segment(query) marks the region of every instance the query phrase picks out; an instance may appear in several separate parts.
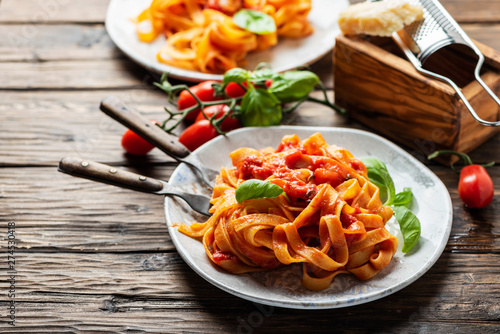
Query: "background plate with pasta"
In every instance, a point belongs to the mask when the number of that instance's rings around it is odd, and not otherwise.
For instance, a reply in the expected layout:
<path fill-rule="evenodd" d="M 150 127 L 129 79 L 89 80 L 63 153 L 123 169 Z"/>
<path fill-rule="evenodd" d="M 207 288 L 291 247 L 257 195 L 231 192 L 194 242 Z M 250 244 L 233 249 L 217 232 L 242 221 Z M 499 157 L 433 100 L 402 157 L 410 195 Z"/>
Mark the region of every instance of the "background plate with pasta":
<path fill-rule="evenodd" d="M 268 62 L 275 71 L 283 71 L 292 69 L 305 64 L 310 64 L 319 59 L 333 48 L 335 41 L 335 37 L 340 31 L 337 22 L 339 13 L 349 5 L 348 0 L 312 0 L 312 9 L 309 15 L 309 20 L 314 28 L 314 33 L 308 37 L 297 39 L 290 39 L 280 38 L 278 44 L 273 48 L 263 51 L 255 52 L 248 55 L 246 69 L 252 70 L 261 62 Z M 118 48 L 134 61 L 148 70 L 161 73 L 169 72 L 171 77 L 190 81 L 221 80 L 223 75 L 213 74 L 191 71 L 159 63 L 156 57 L 158 51 L 165 42 L 165 37 L 160 37 L 151 43 L 142 43 L 137 37 L 136 28 L 130 19 L 135 17 L 150 4 L 152 0 L 111 0 L 106 16 L 106 28 L 109 35 Z"/>
<path fill-rule="evenodd" d="M 430 269 L 440 256 L 446 244 L 451 230 L 452 220 L 452 205 L 448 191 L 439 178 L 415 158 L 394 144 L 372 133 L 353 129 L 285 126 L 267 128 L 244 128 L 230 132 L 226 137 L 220 136 L 202 146 L 193 153 L 210 167 L 217 170 L 222 166 L 231 166 L 229 153 L 239 147 L 263 148 L 270 146 L 276 148 L 284 135 L 297 134 L 302 140 L 319 131 L 328 144 L 334 144 L 349 150 L 356 158 L 375 157 L 385 162 L 395 184 L 397 192 L 411 186 L 414 198 L 411 208 L 420 220 L 422 227 L 419 243 L 407 254 L 402 253 L 402 237 L 396 221 L 392 218 L 385 227 L 399 239 L 399 248 L 390 264 L 371 280 L 361 281 L 350 275 L 338 275 L 330 287 L 321 291 L 309 291 L 301 285 L 302 266 L 284 266 L 276 270 L 238 275 L 228 273 L 212 264 L 206 254 L 202 243 L 181 233 L 171 224 L 175 222 L 205 221 L 205 217 L 197 215 L 182 201 L 166 198 L 165 209 L 168 230 L 179 253 L 190 267 L 209 282 L 223 290 L 239 297 L 262 304 L 297 309 L 320 309 L 345 307 L 364 303 L 378 299 L 393 293 L 409 285 Z M 174 172 L 169 182 L 192 192 L 210 194 L 202 186 L 190 168 L 182 163 Z"/>

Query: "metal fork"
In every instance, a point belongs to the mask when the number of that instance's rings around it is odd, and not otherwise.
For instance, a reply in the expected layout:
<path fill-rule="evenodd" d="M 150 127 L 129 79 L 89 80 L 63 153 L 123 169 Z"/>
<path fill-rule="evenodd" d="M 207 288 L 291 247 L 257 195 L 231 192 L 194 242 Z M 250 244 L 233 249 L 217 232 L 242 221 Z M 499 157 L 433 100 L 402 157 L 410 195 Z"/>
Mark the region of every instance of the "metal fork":
<path fill-rule="evenodd" d="M 134 173 L 114 168 L 114 167 L 88 160 L 84 160 L 74 157 L 67 157 L 60 160 L 58 171 L 75 176 L 134 190 L 140 191 L 157 195 L 162 195 L 175 196 L 183 199 L 192 209 L 201 214 L 210 216 L 209 209 L 211 205 L 209 197 L 201 195 L 188 193 L 174 187 L 164 181 L 144 176 Z"/>
<path fill-rule="evenodd" d="M 209 168 L 178 141 L 176 137 L 167 133 L 157 126 L 154 125 L 147 119 L 138 112 L 126 106 L 122 101 L 115 97 L 110 96 L 102 100 L 100 108 L 103 112 L 123 125 L 130 129 L 143 138 L 179 162 L 185 163 L 195 170 L 205 184 L 211 188 L 213 187 L 216 177 L 219 172 Z"/>

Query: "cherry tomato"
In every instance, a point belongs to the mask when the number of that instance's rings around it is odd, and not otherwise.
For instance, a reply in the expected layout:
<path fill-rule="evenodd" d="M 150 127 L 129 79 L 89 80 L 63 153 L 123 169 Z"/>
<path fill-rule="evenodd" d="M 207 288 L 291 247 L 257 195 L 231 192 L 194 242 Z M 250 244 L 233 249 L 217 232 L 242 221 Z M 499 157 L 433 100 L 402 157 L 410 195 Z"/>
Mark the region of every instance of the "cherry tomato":
<path fill-rule="evenodd" d="M 121 144 L 124 149 L 128 153 L 135 155 L 145 155 L 154 148 L 154 146 L 131 130 L 129 128 L 123 135 L 121 140 Z"/>
<path fill-rule="evenodd" d="M 244 96 L 246 92 L 246 90 L 244 89 L 238 84 L 234 82 L 230 82 L 225 88 L 225 92 L 228 97 L 233 98 L 238 98 Z M 247 88 L 247 84 L 245 81 L 242 85 Z"/>
<path fill-rule="evenodd" d="M 440 150 L 435 152 L 428 156 L 428 159 L 433 159 L 443 154 L 452 154 L 460 157 L 465 165 L 461 170 L 458 188 L 459 195 L 463 203 L 470 208 L 483 208 L 490 204 L 494 196 L 494 185 L 492 180 L 485 168 L 480 165 L 474 164 L 467 154 L 450 150 Z M 452 163 L 450 166 L 454 171 L 458 172 Z M 490 166 L 494 164 L 494 162 L 492 162 L 484 166 Z"/>
<path fill-rule="evenodd" d="M 214 138 L 219 135 L 216 129 L 211 125 L 210 121 L 204 119 L 192 124 L 183 131 L 179 137 L 179 141 L 191 151 L 193 151 L 200 146 L 206 142 Z"/>
<path fill-rule="evenodd" d="M 214 105 L 206 107 L 203 110 L 207 117 L 210 118 L 215 114 L 216 119 L 222 118 L 227 111 L 228 113 L 229 107 L 224 104 L 217 104 L 219 105 Z M 231 117 L 231 113 L 230 115 L 226 117 L 220 126 L 221 131 L 227 132 L 242 127 L 238 119 Z M 195 121 L 196 122 L 203 120 L 206 120 L 205 116 L 200 112 L 197 117 Z"/>
<path fill-rule="evenodd" d="M 491 178 L 483 166 L 473 164 L 463 167 L 460 173 L 460 177 L 458 189 L 460 198 L 468 208 L 483 208 L 491 203 L 494 195 L 494 185 Z"/>
<path fill-rule="evenodd" d="M 214 96 L 215 91 L 212 86 L 213 83 L 217 83 L 214 81 L 206 81 L 191 87 L 190 86 L 190 91 L 195 95 L 202 101 L 206 102 L 220 100 Z M 177 101 L 177 106 L 179 110 L 183 110 L 198 104 L 194 97 L 190 94 L 188 90 L 182 90 Z M 189 121 L 193 121 L 197 116 L 200 110 L 199 108 L 192 111 L 187 115 L 185 119 Z"/>
<path fill-rule="evenodd" d="M 207 4 L 207 8 L 216 10 L 221 12 L 229 16 L 232 16 L 239 10 L 243 7 L 243 0 L 208 0 Z"/>

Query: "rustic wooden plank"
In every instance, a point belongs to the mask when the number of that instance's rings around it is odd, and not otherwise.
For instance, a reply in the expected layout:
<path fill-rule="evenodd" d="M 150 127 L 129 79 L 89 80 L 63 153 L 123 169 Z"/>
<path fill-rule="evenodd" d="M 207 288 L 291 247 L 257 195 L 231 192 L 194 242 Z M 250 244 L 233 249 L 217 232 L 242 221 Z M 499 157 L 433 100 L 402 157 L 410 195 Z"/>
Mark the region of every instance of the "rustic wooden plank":
<path fill-rule="evenodd" d="M 64 250 L 70 252 L 90 252 L 107 251 L 118 252 L 162 250 L 173 250 L 165 223 L 163 208 L 163 197 L 132 191 L 71 176 L 58 172 L 55 166 L 46 168 L 32 170 L 23 168 L 0 168 L 1 196 L 11 203 L 0 212 L 0 219 L 4 221 L 16 221 L 18 247 L 28 249 L 38 249 L 43 252 L 59 251 Z M 168 179 L 174 167 L 152 166 L 146 169 L 136 168 L 128 168 L 128 170 L 160 179 Z"/>
<path fill-rule="evenodd" d="M 348 308 L 307 312 L 253 304 L 221 291 L 199 277 L 174 253 L 134 254 L 76 254 L 70 259 L 68 254 L 45 254 L 43 258 L 38 254 L 23 250 L 18 253 L 17 296 L 17 329 L 27 333 L 41 326 L 55 332 L 70 329 L 91 330 L 103 325 L 99 330 L 110 331 L 121 331 L 132 328 L 143 331 L 161 331 L 168 324 L 170 333 L 186 331 L 208 333 L 221 332 L 232 332 L 246 326 L 261 332 L 289 328 L 291 322 L 303 332 L 326 331 L 341 323 L 342 327 L 364 332 L 365 322 L 369 322 L 372 331 L 377 329 L 392 333 L 400 332 L 406 329 L 427 328 L 438 323 L 442 326 L 452 325 L 479 330 L 483 333 L 493 333 L 499 314 L 498 303 L 500 296 L 500 289 L 497 283 L 498 267 L 490 265 L 500 260 L 498 255 L 478 257 L 470 254 L 444 254 L 429 272 L 408 287 L 394 294 L 370 303 Z M 373 318 L 373 309 L 379 310 L 377 317 Z"/>
<path fill-rule="evenodd" d="M 103 89 L 128 88 L 140 85 L 144 79 L 149 73 L 127 58 L 113 45 L 102 26 L 76 26 L 72 25 L 40 26 L 37 38 L 29 39 L 21 38 L 22 25 L 0 25 L 0 69 L 6 78 L 0 84 L 0 89 L 20 89 L 27 87 L 34 89 Z M 500 41 L 497 37 L 500 32 L 500 26 L 468 25 L 463 27 L 471 37 L 495 49 L 500 51 Z M 333 77 L 332 52 L 330 52 L 311 67 L 320 77 L 327 87 L 332 89 Z M 109 58 L 117 61 L 108 63 Z"/>
<path fill-rule="evenodd" d="M 0 213 L 0 221 L 16 221 L 19 247 L 43 252 L 115 252 L 173 250 L 165 223 L 162 197 L 135 192 L 58 173 L 55 166 L 34 168 L 0 168 L 0 194 L 8 204 Z M 489 206 L 481 210 L 470 210 L 464 207 L 458 196 L 457 190 L 458 176 L 446 167 L 432 165 L 432 169 L 446 184 L 451 194 L 454 211 L 454 220 L 450 238 L 446 247 L 447 252 L 485 254 L 490 253 L 500 253 L 500 242 L 496 236 L 498 230 L 494 223 L 500 207 L 500 200 L 497 196 Z M 153 165 L 126 169 L 161 179 L 168 179 L 174 166 Z M 489 169 L 494 181 L 500 180 L 500 167 Z"/>
<path fill-rule="evenodd" d="M 450 14 L 457 22 L 487 22 L 496 23 L 500 21 L 500 2 L 493 0 L 480 0 L 472 2 L 467 0 L 441 0 L 440 2 Z"/>
<path fill-rule="evenodd" d="M 32 22 L 39 23 L 59 23 L 69 22 L 92 23 L 104 21 L 109 1 L 91 0 L 85 0 L 73 1 L 61 0 L 41 1 L 35 2 L 28 0 L 2 0 L 2 11 L 0 11 L 0 23 L 11 23 L 22 22 L 28 25 Z M 472 2 L 467 0 L 441 0 L 443 5 L 458 22 L 498 22 L 500 19 L 500 4 L 494 0 L 481 0 Z M 359 2 L 358 0 L 351 0 L 352 3 Z"/>
<path fill-rule="evenodd" d="M 2 9 L 0 12 L 0 22 L 10 22 L 8 23 L 21 22 L 26 26 L 27 33 L 31 33 L 35 29 L 34 25 L 37 23 L 61 23 L 68 22 L 87 23 L 104 22 L 107 9 L 110 0 L 80 0 L 76 1 L 60 0 L 33 1 L 27 0 L 2 0 Z"/>
<path fill-rule="evenodd" d="M 125 156 L 120 144 L 120 140 L 125 128 L 99 110 L 99 102 L 108 95 L 117 96 L 131 107 L 143 113 L 146 118 L 162 121 L 166 119 L 166 114 L 163 108 L 167 101 L 164 93 L 152 87 L 148 82 L 136 89 L 96 91 L 54 91 L 2 92 L 0 132 L 0 165 L 54 165 L 65 155 L 76 155 L 81 157 L 106 163 L 124 164 L 141 161 L 148 162 L 173 161 L 159 150 L 155 149 L 148 155 L 148 159 L 135 159 L 129 156 Z M 317 125 L 319 116 L 323 126 L 351 126 L 345 118 L 334 113 L 331 109 L 307 102 L 289 117 L 286 122 L 299 119 L 302 125 Z M 23 124 L 23 128 L 19 129 L 19 124 Z M 315 93 L 318 98 L 321 94 Z M 329 99 L 333 98 L 330 92 Z"/>
<path fill-rule="evenodd" d="M 44 164 L 55 165 L 63 156 L 72 155 L 107 163 L 134 161 L 134 157 L 125 155 L 120 143 L 120 138 L 126 128 L 99 110 L 100 101 L 107 96 L 114 95 L 121 99 L 131 107 L 138 110 L 147 118 L 162 121 L 167 117 L 162 107 L 167 103 L 165 94 L 146 85 L 143 89 L 136 89 L 121 91 L 77 91 L 43 92 L 36 91 L 26 92 L 3 92 L 0 107 L 2 118 L 0 125 L 0 140 L 3 144 L 0 148 L 0 164 L 4 165 L 15 164 Z M 147 155 L 148 159 L 140 158 L 144 162 L 173 160 L 160 151 L 155 149 Z M 23 125 L 22 129 L 19 128 L 19 123 Z"/>
<path fill-rule="evenodd" d="M 17 280 L 19 284 L 17 300 L 21 302 L 36 302 L 43 298 L 44 293 L 53 294 L 55 302 L 64 302 L 68 296 L 91 295 L 97 296 L 110 295 L 122 296 L 131 299 L 140 299 L 144 296 L 151 298 L 170 298 L 177 306 L 190 307 L 199 300 L 209 299 L 218 293 L 218 288 L 205 289 L 211 285 L 193 272 L 176 252 L 124 253 L 47 253 L 42 255 L 32 250 L 18 249 L 16 255 Z M 413 299 L 434 295 L 442 302 L 450 303 L 454 301 L 465 309 L 469 303 L 483 299 L 484 290 L 489 289 L 492 297 L 485 301 L 485 305 L 494 306 L 500 295 L 500 287 L 496 276 L 500 273 L 500 269 L 492 264 L 499 260 L 499 254 L 484 255 L 444 253 L 431 270 L 409 287 L 402 290 L 401 294 Z M 468 300 L 469 296 L 460 296 L 465 285 L 476 293 L 474 299 Z M 182 300 L 195 289 L 196 298 L 192 300 Z M 445 314 L 435 314 L 435 318 L 445 317 Z M 470 317 L 477 316 L 480 321 L 477 310 Z M 500 312 L 492 308 L 492 312 Z M 452 315 L 451 319 L 458 317 Z M 403 304 L 402 300 L 397 304 Z"/>
<path fill-rule="evenodd" d="M 201 333 L 270 333 L 294 331 L 312 333 L 341 329 L 354 333 L 382 332 L 387 333 L 449 332 L 496 333 L 500 316 L 499 249 L 497 215 L 500 209 L 498 194 L 490 206 L 481 210 L 467 210 L 460 202 L 457 191 L 458 176 L 445 167 L 423 160 L 443 181 L 451 193 L 455 217 L 450 239 L 444 253 L 430 271 L 410 286 L 388 297 L 363 305 L 343 309 L 308 312 L 260 306 L 225 293 L 206 282 L 183 263 L 172 244 L 165 226 L 161 198 L 69 177 L 56 171 L 56 162 L 64 155 L 70 153 L 120 166 L 128 165 L 130 170 L 167 179 L 176 164 L 155 149 L 147 159 L 132 159 L 123 155 L 118 141 L 124 129 L 98 111 L 99 100 L 108 95 L 117 95 L 152 119 L 163 116 L 164 94 L 151 90 L 148 74 L 123 56 L 111 43 L 102 25 L 108 1 L 26 0 L 3 0 L 0 9 L 0 69 L 9 83 L 0 83 L 0 196 L 3 204 L 0 217 L 0 249 L 5 256 L 6 223 L 14 220 L 20 248 L 16 250 L 19 274 L 16 283 L 16 327 L 9 326 L 5 317 L 9 302 L 5 297 L 8 284 L 2 271 L 0 282 L 2 315 L 0 325 L 2 333 L 108 332 Z M 498 1 L 442 0 L 443 4 L 463 25 L 471 37 L 500 51 L 499 25 L 486 25 L 480 22 L 499 22 Z M 310 125 L 361 127 L 325 108 L 307 104 L 285 122 Z M 500 161 L 499 142 L 500 136 L 496 136 L 470 154 L 475 162 Z M 333 83 L 331 58 L 327 55 L 312 67 L 331 89 Z M 9 31 L 28 38 L 30 43 L 21 44 L 14 50 Z M 500 167 L 488 169 L 496 184 L 500 178 Z"/>
<path fill-rule="evenodd" d="M 148 72 L 131 61 L 124 59 L 120 59 L 116 61 L 98 60 L 68 61 L 32 62 L 6 62 L 0 63 L 0 70 L 4 75 L 4 79 L 0 85 L 0 89 L 20 90 L 21 89 L 50 89 L 57 90 L 80 89 L 120 89 L 140 87 L 144 78 L 148 76 Z"/>
<path fill-rule="evenodd" d="M 73 59 L 90 59 L 123 56 L 116 48 L 106 32 L 103 24 L 82 25 L 71 24 L 49 25 L 38 25 L 36 36 L 27 35 L 22 24 L 0 24 L 0 49 L 2 53 L 0 60 L 4 61 L 9 60 L 21 61 L 25 60 L 38 61 Z M 496 37 L 500 28 L 498 25 L 479 24 L 462 24 L 463 29 L 467 32 L 470 37 L 496 49 L 500 49 L 500 43 Z M 325 61 L 331 61 L 331 56 L 327 55 L 318 61 L 319 65 Z"/>
<path fill-rule="evenodd" d="M 25 26 L 21 24 L 13 24 L 9 25 L 0 25 L 0 61 L 27 62 L 38 62 L 54 60 L 89 60 L 122 58 L 126 57 L 115 46 L 107 34 L 106 30 L 102 24 L 94 25 L 78 25 L 74 24 L 54 25 L 38 25 L 36 28 L 36 34 L 28 35 L 25 31 Z"/>

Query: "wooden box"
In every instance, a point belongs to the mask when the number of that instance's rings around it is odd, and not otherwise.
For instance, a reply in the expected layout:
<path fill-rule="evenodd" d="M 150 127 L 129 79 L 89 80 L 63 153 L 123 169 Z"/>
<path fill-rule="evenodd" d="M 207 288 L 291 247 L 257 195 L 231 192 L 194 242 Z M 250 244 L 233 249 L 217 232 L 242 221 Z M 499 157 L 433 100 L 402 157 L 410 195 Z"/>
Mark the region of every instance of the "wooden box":
<path fill-rule="evenodd" d="M 336 40 L 334 55 L 334 78 L 335 100 L 337 104 L 347 109 L 350 117 L 371 128 L 384 136 L 413 150 L 414 155 L 423 158 L 436 150 L 447 149 L 468 153 L 498 132 L 500 128 L 481 125 L 473 119 L 468 110 L 450 86 L 440 81 L 421 75 L 404 56 L 392 39 L 361 36 L 349 36 L 339 35 Z M 474 78 L 473 70 L 478 58 L 470 54 L 470 48 L 461 46 L 445 48 L 426 62 L 426 68 L 437 71 L 452 78 L 459 86 L 479 116 L 488 121 L 498 121 L 500 116 L 500 108 Z M 500 96 L 500 54 L 485 45 L 475 43 L 486 57 L 481 77 L 496 94 Z M 445 158 L 440 161 L 445 162 L 450 159 Z"/>

